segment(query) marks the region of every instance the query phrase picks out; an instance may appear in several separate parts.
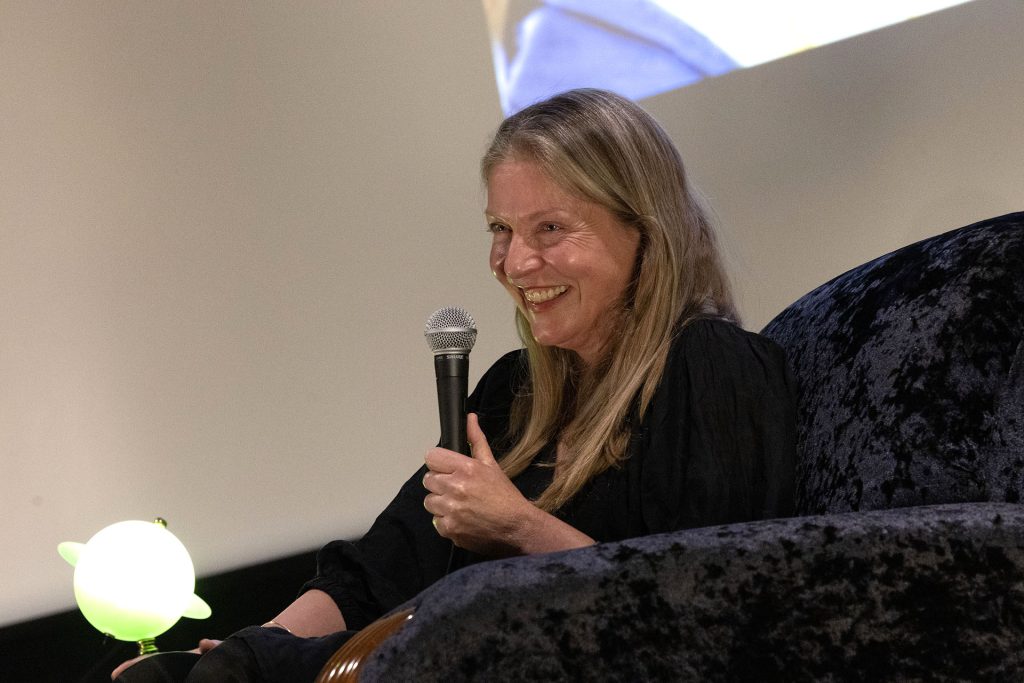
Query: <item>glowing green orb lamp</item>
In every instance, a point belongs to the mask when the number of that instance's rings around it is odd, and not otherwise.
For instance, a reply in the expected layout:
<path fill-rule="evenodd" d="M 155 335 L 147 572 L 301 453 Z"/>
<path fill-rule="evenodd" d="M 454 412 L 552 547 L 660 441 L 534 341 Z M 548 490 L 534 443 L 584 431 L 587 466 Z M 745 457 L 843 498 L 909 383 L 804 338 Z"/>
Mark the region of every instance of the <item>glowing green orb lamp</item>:
<path fill-rule="evenodd" d="M 158 518 L 154 522 L 126 521 L 115 523 L 97 532 L 87 543 L 63 542 L 58 545 L 58 553 L 74 568 L 74 592 L 79 608 L 87 620 L 101 632 L 122 641 L 138 641 L 140 654 L 156 652 L 155 637 L 165 632 L 182 617 L 205 619 L 211 615 L 211 607 L 194 593 L 195 576 L 193 564 L 185 547 L 166 527 L 166 522 Z"/>

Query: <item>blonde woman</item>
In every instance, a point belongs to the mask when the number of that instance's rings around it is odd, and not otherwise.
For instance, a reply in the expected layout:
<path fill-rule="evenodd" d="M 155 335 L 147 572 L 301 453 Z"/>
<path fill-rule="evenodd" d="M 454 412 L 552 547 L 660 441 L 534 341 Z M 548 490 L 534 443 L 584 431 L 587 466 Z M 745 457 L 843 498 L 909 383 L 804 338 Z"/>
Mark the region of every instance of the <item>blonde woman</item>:
<path fill-rule="evenodd" d="M 204 655 L 187 680 L 312 680 L 325 661 L 350 635 L 454 569 L 491 558 L 556 551 L 677 529 L 782 516 L 792 512 L 795 435 L 794 396 L 782 351 L 771 342 L 740 328 L 710 223 L 691 193 L 679 154 L 661 127 L 635 103 L 603 90 L 575 90 L 529 107 L 503 121 L 482 161 L 491 270 L 515 303 L 517 324 L 525 348 L 505 355 L 487 371 L 468 400 L 471 458 L 436 447 L 427 452 L 424 467 L 409 480 L 361 540 L 326 544 L 318 556 L 318 571 L 299 598 L 267 624 L 242 630 L 219 646 L 204 640 Z"/>

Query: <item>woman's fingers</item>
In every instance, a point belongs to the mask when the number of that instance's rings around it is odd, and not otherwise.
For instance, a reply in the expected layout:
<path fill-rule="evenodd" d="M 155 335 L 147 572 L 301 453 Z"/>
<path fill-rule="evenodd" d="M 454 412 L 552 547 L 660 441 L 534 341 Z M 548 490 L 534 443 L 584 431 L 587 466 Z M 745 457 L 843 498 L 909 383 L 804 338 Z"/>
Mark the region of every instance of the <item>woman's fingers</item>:
<path fill-rule="evenodd" d="M 478 417 L 475 413 L 470 413 L 467 417 L 467 439 L 470 445 L 473 459 L 487 464 L 496 463 L 485 434 L 480 427 Z M 425 463 L 432 473 L 450 474 L 459 470 L 465 463 L 465 456 L 459 453 L 438 447 L 429 450 L 425 457 Z"/>
<path fill-rule="evenodd" d="M 486 437 L 479 425 L 478 415 L 474 413 L 470 413 L 467 417 L 467 438 L 470 444 L 472 457 L 476 460 L 488 464 L 496 463 Z"/>
<path fill-rule="evenodd" d="M 465 456 L 442 448 L 433 448 L 425 455 L 425 463 L 430 471 L 440 474 L 450 474 L 456 471 L 460 463 L 460 459 L 465 460 Z"/>
<path fill-rule="evenodd" d="M 425 509 L 433 515 L 438 515 L 441 513 L 440 502 L 444 499 L 440 494 L 431 493 L 425 496 L 423 504 Z"/>
<path fill-rule="evenodd" d="M 204 654 L 209 651 L 220 645 L 222 642 L 221 640 L 209 639 L 203 639 L 199 640 L 199 644 L 197 649 L 199 654 Z"/>
<path fill-rule="evenodd" d="M 197 647 L 189 652 L 202 655 L 220 645 L 222 641 L 213 639 L 201 639 Z M 119 665 L 111 674 L 111 680 L 115 679 L 131 666 L 150 655 L 141 655 Z"/>

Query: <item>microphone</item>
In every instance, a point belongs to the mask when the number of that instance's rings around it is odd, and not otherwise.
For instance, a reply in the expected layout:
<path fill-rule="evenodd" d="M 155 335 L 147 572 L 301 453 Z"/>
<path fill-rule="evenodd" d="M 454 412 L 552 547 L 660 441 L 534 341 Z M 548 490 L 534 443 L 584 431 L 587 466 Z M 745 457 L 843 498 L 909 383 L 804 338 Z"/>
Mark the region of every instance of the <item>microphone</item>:
<path fill-rule="evenodd" d="M 460 307 L 444 307 L 433 313 L 428 319 L 425 326 L 425 336 L 434 358 L 441 432 L 440 446 L 466 455 L 470 454 L 466 431 L 466 415 L 465 406 L 468 390 L 468 366 L 469 354 L 475 342 L 477 331 L 472 316 Z"/>

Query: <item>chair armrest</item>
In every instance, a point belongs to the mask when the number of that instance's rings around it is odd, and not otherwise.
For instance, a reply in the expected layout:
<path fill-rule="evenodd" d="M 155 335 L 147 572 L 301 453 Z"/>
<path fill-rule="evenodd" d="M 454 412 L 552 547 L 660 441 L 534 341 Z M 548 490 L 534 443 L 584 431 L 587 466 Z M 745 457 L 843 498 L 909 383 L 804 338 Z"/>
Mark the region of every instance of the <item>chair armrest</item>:
<path fill-rule="evenodd" d="M 338 649 L 326 663 L 315 679 L 315 683 L 354 683 L 359 680 L 363 665 L 367 657 L 386 639 L 398 631 L 413 618 L 415 610 L 410 608 L 387 615 L 373 622 L 354 636 Z"/>
<path fill-rule="evenodd" d="M 416 617 L 368 656 L 360 681 L 445 680 L 759 679 L 812 680 L 840 670 L 854 678 L 919 678 L 940 670 L 952 676 L 1021 679 L 1024 670 L 1024 508 L 1020 505 L 974 503 L 772 520 L 676 532 L 560 553 L 488 562 L 461 570 L 432 586 L 407 605 L 416 607 Z"/>

